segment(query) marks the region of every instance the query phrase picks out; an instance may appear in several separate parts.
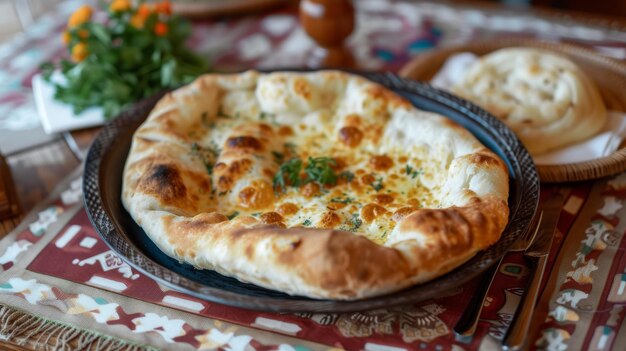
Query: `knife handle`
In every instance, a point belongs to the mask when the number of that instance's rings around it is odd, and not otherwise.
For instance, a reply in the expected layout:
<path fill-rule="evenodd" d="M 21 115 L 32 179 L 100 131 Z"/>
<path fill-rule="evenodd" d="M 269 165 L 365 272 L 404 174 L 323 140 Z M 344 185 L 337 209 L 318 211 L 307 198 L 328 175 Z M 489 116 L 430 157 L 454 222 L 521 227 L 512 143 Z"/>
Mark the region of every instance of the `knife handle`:
<path fill-rule="evenodd" d="M 453 329 L 456 334 L 460 336 L 470 336 L 474 334 L 486 298 L 495 276 L 498 271 L 503 259 L 502 257 L 497 263 L 495 263 L 488 269 L 484 272 L 477 289 L 468 304 L 462 315 L 456 324 Z"/>
<path fill-rule="evenodd" d="M 519 307 L 503 341 L 503 349 L 508 351 L 511 350 L 518 350 L 524 347 L 524 343 L 528 338 L 528 332 L 534 309 L 536 304 L 543 275 L 547 263 L 548 255 L 543 255 L 538 257 L 530 257 L 532 262 L 532 279 Z"/>

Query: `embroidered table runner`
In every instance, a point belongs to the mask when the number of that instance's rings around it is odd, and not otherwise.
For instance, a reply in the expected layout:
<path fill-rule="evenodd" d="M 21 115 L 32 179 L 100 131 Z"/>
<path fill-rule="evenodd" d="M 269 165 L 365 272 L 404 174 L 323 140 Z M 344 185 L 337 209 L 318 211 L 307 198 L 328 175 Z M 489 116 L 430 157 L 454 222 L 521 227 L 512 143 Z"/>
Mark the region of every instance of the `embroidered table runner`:
<path fill-rule="evenodd" d="M 526 283 L 529 270 L 520 254 L 507 255 L 490 293 L 475 337 L 458 340 L 451 331 L 475 288 L 475 281 L 450 292 L 444 296 L 413 305 L 346 314 L 297 314 L 257 312 L 206 302 L 162 286 L 131 268 L 106 246 L 90 224 L 82 205 L 80 169 L 76 171 L 51 197 L 28 216 L 22 225 L 0 242 L 0 302 L 7 305 L 1 314 L 0 333 L 19 341 L 28 337 L 30 331 L 55 329 L 55 336 L 61 340 L 84 338 L 83 342 L 102 343 L 102 349 L 114 347 L 144 347 L 200 349 L 265 350 L 305 350 L 339 348 L 375 350 L 469 350 L 498 345 L 510 322 Z M 541 349 L 562 349 L 569 344 L 575 349 L 607 349 L 626 341 L 624 306 L 626 302 L 626 260 L 623 255 L 626 245 L 623 235 L 626 229 L 626 173 L 607 181 L 559 189 L 566 197 L 550 259 L 549 280 L 544 287 L 532 335 L 532 346 Z M 10 316 L 16 308 L 40 317 L 15 321 Z M 101 341 L 100 333 L 112 336 Z"/>

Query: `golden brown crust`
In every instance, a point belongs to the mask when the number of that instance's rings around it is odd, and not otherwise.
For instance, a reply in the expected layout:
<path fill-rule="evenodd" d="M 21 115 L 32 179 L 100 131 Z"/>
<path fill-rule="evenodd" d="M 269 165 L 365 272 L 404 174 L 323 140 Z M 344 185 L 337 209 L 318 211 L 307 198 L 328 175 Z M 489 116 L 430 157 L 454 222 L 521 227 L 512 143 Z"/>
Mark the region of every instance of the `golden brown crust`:
<path fill-rule="evenodd" d="M 465 129 L 445 118 L 415 110 L 409 102 L 383 87 L 354 76 L 337 72 L 306 74 L 282 73 L 267 75 L 249 72 L 239 75 L 207 75 L 188 86 L 164 96 L 135 135 L 124 173 L 122 199 L 125 207 L 156 244 L 168 255 L 201 268 L 212 269 L 248 282 L 294 294 L 337 299 L 356 299 L 395 291 L 446 273 L 476 253 L 497 241 L 507 222 L 508 172 L 502 160 L 475 140 Z M 309 163 L 308 157 L 329 156 L 315 153 L 316 148 L 329 148 L 328 144 L 336 145 L 330 167 L 338 175 L 335 183 L 322 185 L 306 179 L 305 168 Z M 300 188 L 276 190 L 272 184 L 281 164 L 293 157 L 303 159 Z M 297 146 L 291 144 L 307 133 L 318 133 Z M 357 162 L 352 156 L 363 150 L 371 150 Z M 434 198 L 420 198 L 422 192 L 432 194 Z M 440 208 L 423 208 L 425 203 Z"/>

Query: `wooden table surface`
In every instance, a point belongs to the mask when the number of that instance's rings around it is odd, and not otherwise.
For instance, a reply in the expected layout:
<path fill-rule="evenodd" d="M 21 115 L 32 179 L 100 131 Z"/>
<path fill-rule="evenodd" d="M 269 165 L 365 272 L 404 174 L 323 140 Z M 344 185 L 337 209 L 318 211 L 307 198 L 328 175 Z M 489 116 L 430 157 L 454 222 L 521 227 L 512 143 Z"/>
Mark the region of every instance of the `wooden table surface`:
<path fill-rule="evenodd" d="M 98 131 L 98 127 L 74 132 L 61 134 L 53 141 L 38 147 L 26 150 L 7 156 L 6 160 L 12 176 L 21 212 L 18 216 L 2 220 L 0 226 L 0 237 L 4 236 L 20 223 L 20 219 L 49 194 L 55 186 L 71 172 L 81 165 L 82 160 Z M 552 10 L 538 9 L 530 9 L 528 13 L 557 15 L 563 18 L 570 18 L 612 27 L 626 28 L 626 19 L 606 16 L 588 15 L 582 13 L 562 12 L 556 12 Z M 463 2 L 467 6 L 475 6 L 479 9 L 486 9 L 491 10 L 501 8 L 491 3 Z M 0 341 L 0 348 L 11 350 L 28 350 L 28 348 L 17 346 L 10 341 Z M 54 340 L 50 340 L 50 345 L 54 345 Z"/>

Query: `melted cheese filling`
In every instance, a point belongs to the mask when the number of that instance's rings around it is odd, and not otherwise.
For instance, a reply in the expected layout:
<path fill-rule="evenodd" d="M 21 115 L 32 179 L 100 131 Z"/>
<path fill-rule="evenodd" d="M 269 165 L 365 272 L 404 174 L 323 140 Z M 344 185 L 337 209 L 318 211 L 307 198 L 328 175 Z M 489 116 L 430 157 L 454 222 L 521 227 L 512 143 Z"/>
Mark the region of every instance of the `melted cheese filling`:
<path fill-rule="evenodd" d="M 193 132 L 203 155 L 192 149 L 192 155 L 202 157 L 213 180 L 213 190 L 209 196 L 216 202 L 217 211 L 232 219 L 239 216 L 252 216 L 266 223 L 288 228 L 297 227 L 330 228 L 348 231 L 364 236 L 379 244 L 384 244 L 398 221 L 420 208 L 436 208 L 441 206 L 436 196 L 445 178 L 426 148 L 415 147 L 410 150 L 402 150 L 383 138 L 383 129 L 374 126 L 385 126 L 385 117 L 373 124 L 357 117 L 339 122 L 330 118 L 324 110 L 303 116 L 291 115 L 275 115 L 262 112 L 258 106 L 249 106 L 228 102 L 228 96 L 214 119 L 203 118 L 203 130 Z M 305 165 L 308 157 L 329 157 L 336 161 L 335 171 L 339 178 L 335 185 L 323 185 L 313 182 L 298 187 L 288 186 L 283 190 L 272 188 L 268 190 L 281 163 L 295 157 L 301 159 Z M 234 159 L 225 156 L 229 147 Z M 252 139 L 258 140 L 261 147 L 257 149 Z M 232 148 L 241 148 L 236 153 Z M 247 162 L 236 161 L 246 158 Z"/>

